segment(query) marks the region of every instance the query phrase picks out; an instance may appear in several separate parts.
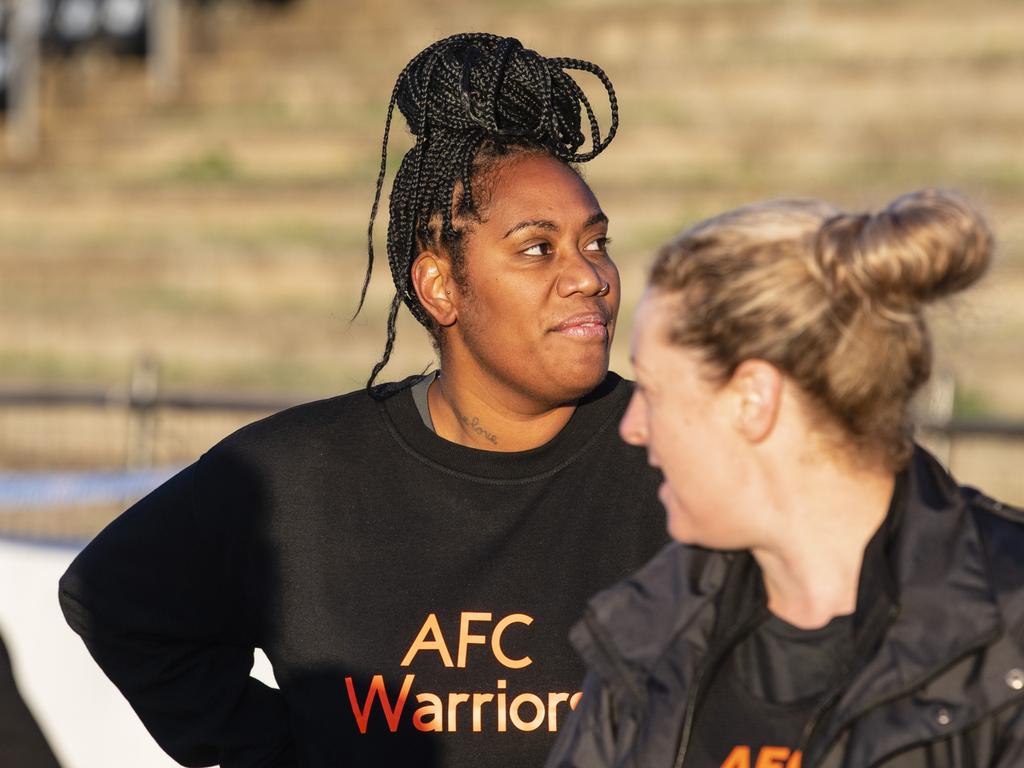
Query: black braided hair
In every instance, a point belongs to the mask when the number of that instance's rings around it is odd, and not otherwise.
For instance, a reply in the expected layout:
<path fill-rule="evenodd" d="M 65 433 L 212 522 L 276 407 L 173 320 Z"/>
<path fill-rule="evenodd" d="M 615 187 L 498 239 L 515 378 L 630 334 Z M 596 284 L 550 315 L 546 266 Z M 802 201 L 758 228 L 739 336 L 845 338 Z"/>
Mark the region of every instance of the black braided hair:
<path fill-rule="evenodd" d="M 420 303 L 411 282 L 411 264 L 420 250 L 430 244 L 440 244 L 456 261 L 459 257 L 461 237 L 460 220 L 479 216 L 479 203 L 472 185 L 487 163 L 521 150 L 543 151 L 568 164 L 588 161 L 604 150 L 615 136 L 618 125 L 618 107 L 613 86 L 601 68 L 590 62 L 567 58 L 547 58 L 522 46 L 517 39 L 482 33 L 462 33 L 437 41 L 415 56 L 400 73 L 391 94 L 383 136 L 380 168 L 368 227 L 368 264 L 356 314 L 363 306 L 374 263 L 373 230 L 386 172 L 387 146 L 396 103 L 415 138 L 415 145 L 406 153 L 395 178 L 390 196 L 387 253 L 396 292 L 389 310 L 386 345 L 381 359 L 374 367 L 367 383 L 368 390 L 389 360 L 394 347 L 397 315 L 403 301 L 421 324 L 434 331 L 433 320 Z M 590 101 L 567 70 L 585 71 L 595 75 L 605 87 L 611 108 L 611 125 L 604 139 Z M 581 104 L 587 114 L 591 146 L 588 152 L 579 152 L 586 140 L 581 129 Z"/>

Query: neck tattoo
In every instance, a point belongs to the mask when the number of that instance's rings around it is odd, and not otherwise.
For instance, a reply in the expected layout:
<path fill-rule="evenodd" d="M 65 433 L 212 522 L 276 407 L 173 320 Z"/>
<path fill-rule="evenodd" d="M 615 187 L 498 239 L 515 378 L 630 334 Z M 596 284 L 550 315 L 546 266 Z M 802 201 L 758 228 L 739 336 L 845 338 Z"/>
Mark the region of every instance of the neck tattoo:
<path fill-rule="evenodd" d="M 497 436 L 484 427 L 477 416 L 468 417 L 464 415 L 448 397 L 446 397 L 442 388 L 439 393 L 442 399 L 446 402 L 452 413 L 463 428 L 465 432 L 473 434 L 486 440 L 493 445 L 497 445 L 499 441 Z M 440 378 L 440 371 L 437 376 Z"/>
<path fill-rule="evenodd" d="M 498 439 L 496 435 L 485 428 L 480 422 L 478 417 L 474 416 L 470 418 L 465 416 L 452 405 L 452 410 L 457 419 L 466 431 L 477 435 L 488 441 L 494 445 L 498 445 Z"/>

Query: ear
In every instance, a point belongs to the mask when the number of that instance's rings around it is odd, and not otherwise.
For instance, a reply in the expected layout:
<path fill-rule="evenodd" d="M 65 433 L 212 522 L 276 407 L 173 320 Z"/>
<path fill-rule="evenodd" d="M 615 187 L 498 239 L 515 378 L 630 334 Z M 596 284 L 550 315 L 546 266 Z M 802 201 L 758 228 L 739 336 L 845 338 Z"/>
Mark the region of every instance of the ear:
<path fill-rule="evenodd" d="M 783 381 L 783 375 L 775 366 L 763 360 L 752 359 L 742 362 L 735 371 L 728 385 L 735 409 L 734 424 L 742 436 L 752 443 L 760 443 L 770 435 L 775 425 L 780 410 Z"/>
<path fill-rule="evenodd" d="M 455 282 L 451 275 L 450 262 L 444 257 L 430 251 L 422 251 L 414 260 L 411 270 L 412 285 L 422 305 L 439 326 L 446 327 L 453 325 L 457 318 L 457 310 L 452 300 L 455 287 Z"/>

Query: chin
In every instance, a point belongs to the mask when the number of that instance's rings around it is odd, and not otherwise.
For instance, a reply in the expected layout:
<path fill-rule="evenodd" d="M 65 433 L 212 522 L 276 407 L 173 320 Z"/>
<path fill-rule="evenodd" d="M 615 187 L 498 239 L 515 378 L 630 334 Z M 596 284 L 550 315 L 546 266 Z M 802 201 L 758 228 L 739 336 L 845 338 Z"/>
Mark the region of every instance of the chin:
<path fill-rule="evenodd" d="M 689 545 L 695 545 L 700 544 L 694 538 L 691 531 L 674 519 L 670 514 L 667 520 L 666 528 L 670 538 L 679 543 Z"/>
<path fill-rule="evenodd" d="M 693 546 L 710 549 L 722 550 L 733 549 L 732 547 L 725 547 L 713 542 L 707 540 L 707 538 L 699 535 L 691 528 L 683 524 L 674 523 L 670 517 L 667 523 L 667 531 L 671 539 L 676 542 L 684 545 Z"/>
<path fill-rule="evenodd" d="M 666 512 L 666 528 L 669 535 L 674 541 L 688 545 L 709 546 L 692 517 L 681 506 L 679 500 L 666 490 L 664 483 L 659 492 L 659 497 Z"/>
<path fill-rule="evenodd" d="M 600 364 L 577 365 L 570 368 L 562 368 L 558 373 L 555 383 L 561 394 L 556 398 L 562 402 L 577 400 L 588 394 L 600 385 L 607 375 L 608 371 L 608 360 L 606 356 Z"/>

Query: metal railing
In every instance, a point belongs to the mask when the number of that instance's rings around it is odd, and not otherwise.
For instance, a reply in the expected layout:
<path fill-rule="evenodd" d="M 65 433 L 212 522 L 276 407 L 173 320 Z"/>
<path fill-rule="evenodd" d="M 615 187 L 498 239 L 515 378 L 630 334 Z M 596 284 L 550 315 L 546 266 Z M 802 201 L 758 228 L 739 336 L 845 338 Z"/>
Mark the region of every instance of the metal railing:
<path fill-rule="evenodd" d="M 151 359 L 138 362 L 129 386 L 118 388 L 0 388 L 0 536 L 82 543 L 128 505 L 231 432 L 256 419 L 311 399 L 309 395 L 228 393 L 162 390 L 158 367 Z M 987 489 L 991 476 L 977 476 L 977 468 L 996 455 L 1004 473 L 1024 456 L 1024 422 L 1004 419 L 955 417 L 952 412 L 954 387 L 940 380 L 938 397 L 932 390 L 919 410 L 918 429 L 927 447 L 957 474 L 961 464 L 971 481 Z M 1009 501 L 1022 499 L 1020 485 L 1011 477 L 1010 490 L 989 489 Z"/>
<path fill-rule="evenodd" d="M 113 409 L 126 414 L 131 439 L 126 441 L 126 454 L 122 463 L 126 467 L 152 466 L 162 426 L 157 414 L 173 412 L 177 415 L 215 413 L 256 418 L 293 406 L 310 399 L 308 395 L 230 393 L 165 390 L 160 386 L 159 362 L 145 357 L 136 362 L 128 387 L 106 389 L 57 387 L 19 388 L 0 388 L 0 408 L 26 408 L 37 409 L 80 408 Z M 954 414 L 956 382 L 947 374 L 939 374 L 917 407 L 917 430 L 949 442 L 946 459 L 952 452 L 952 442 L 960 438 L 986 438 L 1024 441 L 1024 421 L 993 417 L 961 417 Z"/>

